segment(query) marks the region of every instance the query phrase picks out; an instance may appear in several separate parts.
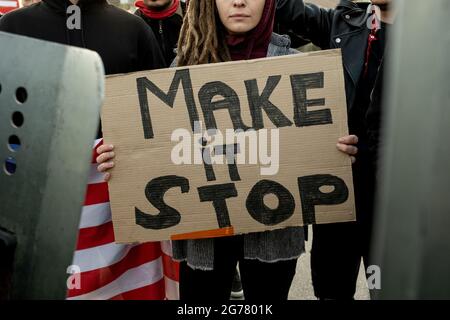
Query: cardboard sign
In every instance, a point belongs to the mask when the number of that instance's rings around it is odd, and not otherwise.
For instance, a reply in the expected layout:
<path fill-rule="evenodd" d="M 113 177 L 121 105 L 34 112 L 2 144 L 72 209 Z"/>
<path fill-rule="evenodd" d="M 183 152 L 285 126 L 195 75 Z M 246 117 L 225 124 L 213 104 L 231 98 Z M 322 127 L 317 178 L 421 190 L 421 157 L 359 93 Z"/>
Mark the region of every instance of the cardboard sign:
<path fill-rule="evenodd" d="M 346 104 L 341 54 L 338 49 L 305 55 L 294 55 L 272 58 L 149 71 L 108 77 L 106 83 L 106 98 L 102 116 L 105 143 L 115 145 L 115 165 L 109 185 L 110 197 L 116 242 L 122 243 L 191 238 L 213 237 L 262 231 L 309 224 L 353 221 L 355 217 L 353 187 L 350 158 L 336 149 L 338 138 L 348 134 Z"/>

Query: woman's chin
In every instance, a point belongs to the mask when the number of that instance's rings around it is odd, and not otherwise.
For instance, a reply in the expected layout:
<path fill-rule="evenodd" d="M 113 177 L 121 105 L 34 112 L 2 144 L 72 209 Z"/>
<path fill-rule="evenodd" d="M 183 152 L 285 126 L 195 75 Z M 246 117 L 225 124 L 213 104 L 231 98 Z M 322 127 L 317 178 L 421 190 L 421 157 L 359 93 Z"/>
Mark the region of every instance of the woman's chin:
<path fill-rule="evenodd" d="M 225 26 L 229 34 L 234 35 L 241 35 L 247 33 L 256 27 L 254 26 L 241 23 L 235 23 L 237 24 Z"/>

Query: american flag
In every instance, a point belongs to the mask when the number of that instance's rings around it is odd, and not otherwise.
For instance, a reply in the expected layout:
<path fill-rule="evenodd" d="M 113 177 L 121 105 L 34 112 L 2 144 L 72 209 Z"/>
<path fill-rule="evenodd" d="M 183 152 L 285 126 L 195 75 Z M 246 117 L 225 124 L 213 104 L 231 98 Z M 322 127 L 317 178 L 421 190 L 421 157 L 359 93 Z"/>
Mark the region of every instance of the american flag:
<path fill-rule="evenodd" d="M 80 269 L 80 288 L 68 289 L 68 300 L 103 300 L 107 299 L 116 300 L 165 300 L 176 300 L 180 297 L 178 293 L 179 269 L 178 263 L 172 260 L 171 245 L 169 241 L 144 243 L 140 244 L 115 244 L 107 182 L 103 182 L 103 175 L 97 172 L 95 160 L 97 156 L 96 150 L 104 141 L 100 139 L 95 142 L 86 196 L 80 222 L 77 245 L 72 264 Z"/>
<path fill-rule="evenodd" d="M 18 0 L 0 0 L 0 14 L 4 14 L 15 9 L 19 8 L 19 5 Z"/>

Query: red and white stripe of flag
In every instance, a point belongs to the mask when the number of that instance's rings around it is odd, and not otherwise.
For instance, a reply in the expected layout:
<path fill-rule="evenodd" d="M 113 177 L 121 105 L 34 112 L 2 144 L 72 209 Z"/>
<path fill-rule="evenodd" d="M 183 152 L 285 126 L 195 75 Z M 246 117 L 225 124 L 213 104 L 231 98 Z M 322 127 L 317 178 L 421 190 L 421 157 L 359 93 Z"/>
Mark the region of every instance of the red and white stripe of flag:
<path fill-rule="evenodd" d="M 0 0 L 0 13 L 3 14 L 4 14 L 15 9 L 19 8 L 19 5 L 18 0 Z"/>
<path fill-rule="evenodd" d="M 79 267 L 81 283 L 78 289 L 69 289 L 67 298 L 71 300 L 79 299 L 86 300 L 94 299 L 99 300 L 109 299 L 114 300 L 161 300 L 165 299 L 178 300 L 179 264 L 173 260 L 170 241 L 144 243 L 131 245 L 118 244 L 114 243 L 114 237 L 109 200 L 108 185 L 103 180 L 102 175 L 97 172 L 95 160 L 97 155 L 95 150 L 104 142 L 100 139 L 95 142 L 88 186 L 80 223 L 77 245 L 73 260 L 73 265 Z"/>

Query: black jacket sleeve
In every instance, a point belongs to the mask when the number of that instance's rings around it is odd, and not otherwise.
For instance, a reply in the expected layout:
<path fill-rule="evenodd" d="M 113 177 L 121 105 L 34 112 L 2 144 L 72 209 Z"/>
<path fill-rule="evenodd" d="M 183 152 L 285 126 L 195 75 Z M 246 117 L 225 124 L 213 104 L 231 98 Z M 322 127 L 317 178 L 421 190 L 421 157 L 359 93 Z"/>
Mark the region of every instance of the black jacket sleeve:
<path fill-rule="evenodd" d="M 329 47 L 331 32 L 333 17 L 335 13 L 335 10 L 322 8 L 313 4 L 305 4 L 303 0 L 277 0 L 277 4 L 276 19 L 282 26 L 291 30 L 303 38 L 309 40 L 314 44 L 322 49 L 326 49 Z"/>
<path fill-rule="evenodd" d="M 13 33 L 14 32 L 14 28 L 13 25 L 11 25 L 9 17 L 5 15 L 3 16 L 0 15 L 0 31 L 5 32 Z"/>
<path fill-rule="evenodd" d="M 146 25 L 144 21 L 142 21 L 142 26 L 139 33 L 138 37 L 139 59 L 139 66 L 140 70 L 147 70 L 165 68 L 166 64 L 157 40 L 151 28 Z"/>

